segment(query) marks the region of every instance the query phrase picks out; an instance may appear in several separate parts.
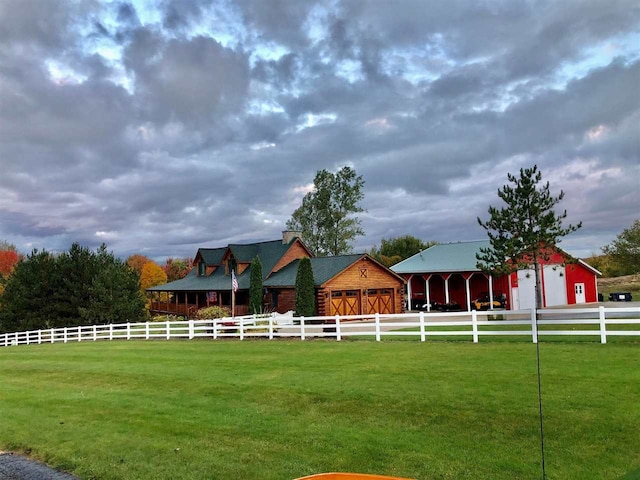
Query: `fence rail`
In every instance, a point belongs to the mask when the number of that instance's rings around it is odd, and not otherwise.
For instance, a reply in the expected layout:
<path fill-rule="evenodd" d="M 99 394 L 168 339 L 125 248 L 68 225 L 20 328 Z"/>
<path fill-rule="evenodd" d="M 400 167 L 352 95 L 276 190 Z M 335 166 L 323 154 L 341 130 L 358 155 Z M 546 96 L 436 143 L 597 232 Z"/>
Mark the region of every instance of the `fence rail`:
<path fill-rule="evenodd" d="M 391 315 L 370 315 L 319 317 L 294 317 L 290 315 L 249 316 L 211 320 L 200 320 L 129 323 L 55 328 L 0 334 L 0 347 L 37 344 L 109 340 L 156 339 L 187 339 L 206 338 L 215 340 L 223 338 L 262 338 L 266 339 L 285 338 L 305 339 L 327 337 L 338 341 L 350 337 L 371 337 L 380 342 L 385 337 L 414 337 L 424 343 L 429 337 L 456 336 L 469 336 L 475 344 L 480 337 L 497 336 L 530 336 L 535 344 L 541 336 L 600 336 L 600 343 L 607 343 L 607 338 L 614 336 L 640 336 L 640 307 L 610 308 L 601 306 L 596 308 L 505 311 L 427 313 L 423 312 Z"/>

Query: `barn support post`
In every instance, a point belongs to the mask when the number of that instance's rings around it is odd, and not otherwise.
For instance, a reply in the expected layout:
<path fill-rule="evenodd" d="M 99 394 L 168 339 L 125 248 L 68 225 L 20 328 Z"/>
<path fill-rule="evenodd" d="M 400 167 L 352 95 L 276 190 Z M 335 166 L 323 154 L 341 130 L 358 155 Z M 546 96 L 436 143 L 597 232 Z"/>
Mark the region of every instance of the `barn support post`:
<path fill-rule="evenodd" d="M 448 281 L 451 276 L 450 274 L 446 274 L 441 277 L 444 279 L 445 293 L 445 303 L 450 303 L 449 285 Z"/>
<path fill-rule="evenodd" d="M 464 275 L 465 280 L 466 300 L 467 307 L 467 311 L 471 311 L 470 287 L 470 279 L 473 274 L 472 274 L 467 277 L 467 275 Z"/>
<path fill-rule="evenodd" d="M 428 275 L 425 279 L 425 291 L 426 297 L 425 295 L 427 306 L 427 311 L 430 312 L 431 310 L 430 289 L 430 281 L 431 275 Z"/>
<path fill-rule="evenodd" d="M 488 279 L 489 290 L 490 306 L 489 308 L 492 310 L 494 309 L 493 303 L 494 299 L 493 294 L 493 278 L 491 274 L 489 274 Z"/>

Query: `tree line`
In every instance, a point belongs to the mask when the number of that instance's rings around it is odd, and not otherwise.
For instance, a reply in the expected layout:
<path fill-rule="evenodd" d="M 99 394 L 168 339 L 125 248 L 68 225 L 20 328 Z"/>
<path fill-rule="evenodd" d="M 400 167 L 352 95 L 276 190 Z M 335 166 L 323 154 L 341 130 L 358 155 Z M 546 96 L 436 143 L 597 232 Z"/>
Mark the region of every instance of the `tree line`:
<path fill-rule="evenodd" d="M 4 291 L 0 298 L 0 332 L 54 328 L 69 326 L 141 321 L 145 316 L 145 302 L 140 290 L 140 278 L 135 270 L 109 252 L 104 244 L 95 251 L 74 243 L 68 252 L 56 255 L 44 250 L 34 250 L 16 264 L 4 287 Z"/>

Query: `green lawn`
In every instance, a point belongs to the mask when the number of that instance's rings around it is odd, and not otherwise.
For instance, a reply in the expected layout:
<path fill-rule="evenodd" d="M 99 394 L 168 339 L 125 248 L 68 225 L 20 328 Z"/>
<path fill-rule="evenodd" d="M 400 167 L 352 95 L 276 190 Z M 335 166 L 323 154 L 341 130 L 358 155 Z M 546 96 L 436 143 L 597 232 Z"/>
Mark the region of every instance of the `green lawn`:
<path fill-rule="evenodd" d="M 134 341 L 94 342 L 0 348 L 0 449 L 24 452 L 87 479 L 288 479 L 325 471 L 355 471 L 429 479 L 541 479 L 535 347 L 532 343 L 486 343 L 330 341 L 202 341 Z M 640 343 L 584 344 L 554 342 L 541 344 L 545 427 L 547 479 L 616 479 L 640 468 Z"/>

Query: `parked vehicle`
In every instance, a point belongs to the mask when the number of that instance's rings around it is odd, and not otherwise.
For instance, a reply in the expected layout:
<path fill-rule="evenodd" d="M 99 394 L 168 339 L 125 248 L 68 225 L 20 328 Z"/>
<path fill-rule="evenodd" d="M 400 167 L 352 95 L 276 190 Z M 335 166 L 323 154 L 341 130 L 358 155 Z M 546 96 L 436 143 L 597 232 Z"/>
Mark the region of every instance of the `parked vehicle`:
<path fill-rule="evenodd" d="M 629 292 L 615 292 L 609 294 L 609 301 L 624 301 L 628 302 L 632 301 L 632 294 Z"/>
<path fill-rule="evenodd" d="M 478 297 L 471 302 L 471 308 L 475 310 L 489 310 L 492 304 L 489 296 L 488 292 L 482 292 Z M 504 309 L 506 305 L 506 296 L 503 294 L 498 292 L 494 294 L 493 303 L 493 309 Z"/>

